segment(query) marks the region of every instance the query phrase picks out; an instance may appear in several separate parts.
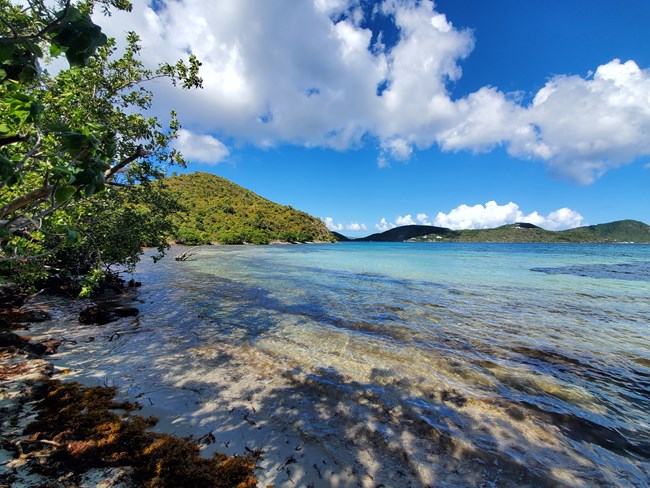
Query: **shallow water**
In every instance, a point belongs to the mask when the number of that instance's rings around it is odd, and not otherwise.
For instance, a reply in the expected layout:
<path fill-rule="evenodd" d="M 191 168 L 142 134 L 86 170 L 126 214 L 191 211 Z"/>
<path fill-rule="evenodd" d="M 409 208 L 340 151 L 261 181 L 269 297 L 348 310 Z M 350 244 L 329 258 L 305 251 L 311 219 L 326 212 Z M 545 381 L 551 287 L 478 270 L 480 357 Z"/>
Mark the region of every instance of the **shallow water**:
<path fill-rule="evenodd" d="M 178 338 L 205 345 L 212 340 L 245 343 L 278 361 L 306 371 L 327 371 L 326 381 L 354 382 L 357 387 L 370 390 L 387 405 L 415 405 L 419 416 L 445 434 L 498 451 L 499 443 L 463 418 L 450 426 L 441 405 L 449 404 L 459 413 L 469 405 L 498 405 L 498 409 L 518 408 L 518 415 L 539 426 L 552 425 L 563 438 L 560 452 L 541 454 L 536 470 L 551 472 L 561 456 L 575 459 L 561 461 L 568 471 L 590 467 L 575 476 L 588 478 L 590 468 L 602 483 L 646 484 L 650 447 L 650 246 L 630 245 L 456 244 L 407 244 L 351 243 L 335 245 L 203 248 L 190 262 L 178 263 L 170 261 L 154 266 L 144 262 L 137 274 L 147 288 L 158 283 L 171 289 L 163 300 L 156 299 L 147 313 L 166 316 L 184 307 L 185 311 L 177 324 Z M 159 288 L 145 292 L 158 297 Z M 517 438 L 507 443 L 516 447 Z"/>
<path fill-rule="evenodd" d="M 255 380 L 248 384 L 249 398 L 259 397 L 255 413 L 275 418 L 287 432 L 293 430 L 330 453 L 336 464 L 354 456 L 351 474 L 367 477 L 363 485 L 418 486 L 429 484 L 519 486 L 648 486 L 650 480 L 650 245 L 446 244 L 343 243 L 331 245 L 203 247 L 187 263 L 166 259 L 155 265 L 144 259 L 135 277 L 143 282 L 138 330 L 121 346 L 134 357 L 122 371 L 140 379 L 176 374 L 175 387 L 200 392 L 203 403 L 228 395 L 228 388 L 253 367 Z M 209 375 L 227 375 L 228 383 L 208 380 Z M 264 386 L 283 376 L 275 391 Z M 187 368 L 198 372 L 189 379 Z"/>

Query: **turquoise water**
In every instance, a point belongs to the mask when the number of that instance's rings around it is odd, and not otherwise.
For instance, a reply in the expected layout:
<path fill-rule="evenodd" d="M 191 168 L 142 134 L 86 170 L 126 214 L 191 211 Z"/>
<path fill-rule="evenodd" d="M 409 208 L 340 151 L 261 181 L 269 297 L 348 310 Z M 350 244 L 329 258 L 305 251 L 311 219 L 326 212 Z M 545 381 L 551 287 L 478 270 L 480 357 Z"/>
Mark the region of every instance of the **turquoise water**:
<path fill-rule="evenodd" d="M 441 449 L 472 452 L 465 458 L 499 465 L 511 479 L 521 469 L 532 483 L 617 486 L 646 486 L 650 479 L 650 245 L 590 245 L 407 243 L 345 243 L 329 245 L 204 247 L 187 263 L 167 259 L 155 265 L 142 261 L 136 278 L 143 281 L 143 316 L 170 329 L 166 341 L 185 347 L 222 343 L 243 344 L 286 368 L 306 372 L 313 381 L 303 386 L 306 397 L 331 387 L 329 395 L 340 395 L 346 385 L 371 394 L 376 407 L 373 419 L 388 446 L 398 430 L 403 440 L 407 426 L 416 446 L 408 453 L 434 465 Z M 350 408 L 351 424 L 370 422 Z M 426 437 L 437 446 L 429 452 L 417 441 Z M 350 392 L 349 402 L 362 401 Z M 314 436 L 330 434 L 314 429 Z"/>

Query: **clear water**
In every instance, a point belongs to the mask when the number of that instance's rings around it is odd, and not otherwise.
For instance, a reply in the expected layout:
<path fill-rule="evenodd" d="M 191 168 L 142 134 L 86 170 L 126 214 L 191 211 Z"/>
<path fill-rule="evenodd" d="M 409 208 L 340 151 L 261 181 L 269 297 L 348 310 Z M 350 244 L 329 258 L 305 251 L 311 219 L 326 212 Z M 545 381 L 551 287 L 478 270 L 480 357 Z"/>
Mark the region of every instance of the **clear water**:
<path fill-rule="evenodd" d="M 155 265 L 143 260 L 136 277 L 143 282 L 143 319 L 160 331 L 155 349 L 178 352 L 174 361 L 183 361 L 182 350 L 193 346 L 229 343 L 246 347 L 288 369 L 306 372 L 310 380 L 299 394 L 316 397 L 330 387 L 330 395 L 347 395 L 352 402 L 383 404 L 369 418 L 351 408 L 352 422 L 376 424 L 388 447 L 399 433 L 405 446 L 403 426 L 412 426 L 409 456 L 434 464 L 442 459 L 440 450 L 467 451 L 466 461 L 497 465 L 511 475 L 522 470 L 531 484 L 646 486 L 650 479 L 650 245 L 445 244 L 343 243 L 332 245 L 204 247 L 187 263 L 166 259 Z M 327 427 L 315 427 L 311 435 L 328 437 Z M 418 435 L 435 447 L 428 451 Z"/>

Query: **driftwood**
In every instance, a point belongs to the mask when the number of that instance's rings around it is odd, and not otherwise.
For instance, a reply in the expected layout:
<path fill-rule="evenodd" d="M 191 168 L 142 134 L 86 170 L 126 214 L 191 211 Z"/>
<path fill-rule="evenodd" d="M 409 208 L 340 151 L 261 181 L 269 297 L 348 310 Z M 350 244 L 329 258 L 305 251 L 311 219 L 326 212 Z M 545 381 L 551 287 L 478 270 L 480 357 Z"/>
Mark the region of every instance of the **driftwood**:
<path fill-rule="evenodd" d="M 195 252 L 191 250 L 188 250 L 175 256 L 175 260 L 178 261 L 186 261 L 187 259 L 195 254 Z"/>

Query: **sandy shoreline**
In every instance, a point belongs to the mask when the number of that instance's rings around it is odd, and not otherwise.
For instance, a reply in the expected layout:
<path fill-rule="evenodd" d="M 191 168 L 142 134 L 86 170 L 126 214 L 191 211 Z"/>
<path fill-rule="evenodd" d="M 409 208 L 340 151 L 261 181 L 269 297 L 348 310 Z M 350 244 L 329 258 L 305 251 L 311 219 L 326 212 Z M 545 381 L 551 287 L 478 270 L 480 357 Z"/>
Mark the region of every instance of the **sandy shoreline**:
<path fill-rule="evenodd" d="M 259 399 L 283 386 L 287 387 L 290 380 L 273 371 L 278 376 L 274 379 L 267 378 L 273 365 L 265 364 L 266 372 L 261 376 L 258 369 L 261 362 L 244 373 L 241 369 L 239 377 L 222 377 L 217 373 L 211 380 L 217 389 L 227 386 L 227 390 L 217 398 L 206 397 L 202 388 L 192 386 L 198 374 L 191 371 L 172 371 L 163 378 L 139 378 L 135 371 L 128 371 L 128 357 L 121 355 L 122 345 L 128 342 L 138 318 L 126 318 L 104 325 L 81 325 L 77 320 L 79 312 L 91 302 L 87 300 L 70 301 L 56 297 L 39 296 L 29 302 L 24 308 L 48 311 L 53 316 L 52 320 L 28 325 L 30 330 L 16 332 L 38 341 L 54 338 L 63 341 L 57 353 L 47 357 L 47 362 L 52 365 L 54 379 L 77 382 L 87 386 L 117 386 L 119 399 L 136 401 L 143 407 L 137 415 L 158 417 L 159 422 L 152 430 L 182 437 L 191 436 L 202 444 L 202 452 L 206 457 L 217 451 L 229 455 L 259 454 L 256 473 L 260 486 L 274 485 L 279 486 L 376 486 L 370 473 L 364 482 L 359 463 L 343 465 L 329 452 L 311 438 L 308 427 L 295 431 L 286 428 L 285 422 L 280 420 L 285 401 L 279 401 L 277 415 L 267 418 L 259 417 L 263 407 Z M 188 354 L 195 355 L 217 369 L 221 357 L 231 354 L 224 350 L 189 350 Z"/>
<path fill-rule="evenodd" d="M 198 439 L 206 456 L 218 451 L 228 455 L 259 455 L 256 469 L 259 485 L 320 487 L 521 486 L 619 486 L 618 482 L 604 477 L 589 459 L 572 459 L 560 439 L 558 427 L 531 416 L 520 408 L 467 396 L 443 383 L 427 393 L 427 405 L 402 395 L 378 376 L 375 381 L 384 385 L 380 396 L 372 384 L 345 377 L 329 367 L 310 369 L 266 351 L 264 343 L 215 339 L 207 345 L 148 320 L 145 303 L 141 292 L 122 298 L 124 304 L 144 309 L 141 317 L 126 317 L 105 325 L 85 325 L 78 323 L 79 311 L 90 303 L 45 296 L 34 297 L 26 307 L 50 312 L 52 320 L 32 324 L 26 333 L 36 340 L 55 339 L 63 341 L 57 353 L 48 358 L 54 366 L 54 377 L 91 386 L 117 386 L 119 397 L 142 404 L 140 415 L 160 418 L 155 430 Z M 549 459 L 557 463 L 548 471 Z"/>
<path fill-rule="evenodd" d="M 216 451 L 229 455 L 259 454 L 256 473 L 259 485 L 330 487 L 422 486 L 433 485 L 440 476 L 435 474 L 433 467 L 449 469 L 444 477 L 450 485 L 461 486 L 470 479 L 479 484 L 491 476 L 496 476 L 496 470 L 463 469 L 463 463 L 443 453 L 437 458 L 418 459 L 420 440 L 407 432 L 388 432 L 385 427 L 398 419 L 399 411 L 392 413 L 376 403 L 371 393 L 333 385 L 341 381 L 333 371 L 331 384 L 300 370 L 288 371 L 252 347 L 222 343 L 208 347 L 192 347 L 186 350 L 185 357 L 165 357 L 164 366 L 150 370 L 143 368 L 137 354 L 155 361 L 147 337 L 156 331 L 140 329 L 139 318 L 123 318 L 105 325 L 83 325 L 78 322 L 79 311 L 90 304 L 88 300 L 70 301 L 58 297 L 39 296 L 29 302 L 25 308 L 48 311 L 53 320 L 31 324 L 24 333 L 36 341 L 54 338 L 62 342 L 58 352 L 47 358 L 53 366 L 53 378 L 65 381 L 75 381 L 88 386 L 114 386 L 118 388 L 118 399 L 137 401 L 143 407 L 138 415 L 158 417 L 160 421 L 153 430 L 181 436 L 191 436 L 202 444 L 202 451 L 207 457 Z M 368 419 L 364 424 L 351 422 L 352 417 Z M 137 305 L 137 297 L 126 298 L 126 304 Z"/>

